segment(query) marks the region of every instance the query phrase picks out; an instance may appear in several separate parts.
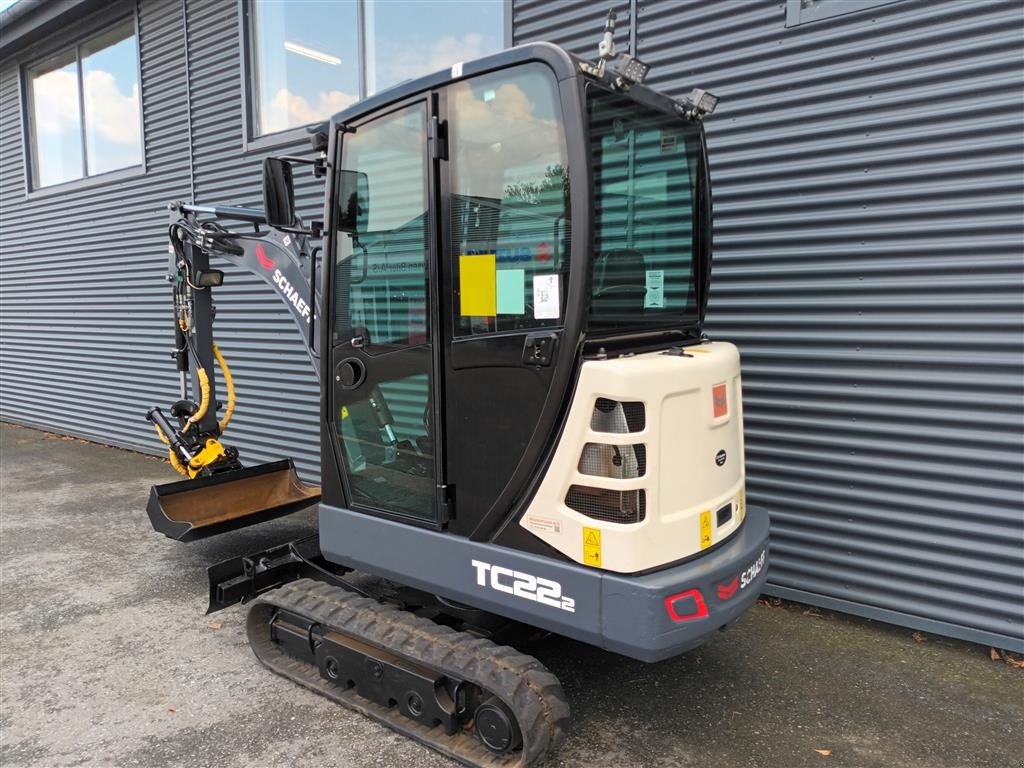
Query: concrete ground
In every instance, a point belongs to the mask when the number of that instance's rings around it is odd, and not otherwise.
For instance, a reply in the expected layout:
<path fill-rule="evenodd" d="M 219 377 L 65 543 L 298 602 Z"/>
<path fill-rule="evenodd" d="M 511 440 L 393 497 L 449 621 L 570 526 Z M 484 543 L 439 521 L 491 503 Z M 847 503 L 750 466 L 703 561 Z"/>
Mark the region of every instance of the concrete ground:
<path fill-rule="evenodd" d="M 4 766 L 106 765 L 121 766 L 450 766 L 451 762 L 264 670 L 247 649 L 240 607 L 207 618 L 205 567 L 213 562 L 303 535 L 315 527 L 310 513 L 186 546 L 154 534 L 143 509 L 150 485 L 175 479 L 164 462 L 130 453 L 3 424 L 0 433 L 0 763 Z M 548 766 L 724 766 L 1020 766 L 1024 750 L 1024 672 L 989 658 L 989 649 L 930 637 L 917 642 L 910 631 L 794 607 L 757 606 L 734 628 L 684 657 L 649 667 L 569 640 L 550 638 L 529 649 L 562 680 L 574 711 L 570 739 Z"/>

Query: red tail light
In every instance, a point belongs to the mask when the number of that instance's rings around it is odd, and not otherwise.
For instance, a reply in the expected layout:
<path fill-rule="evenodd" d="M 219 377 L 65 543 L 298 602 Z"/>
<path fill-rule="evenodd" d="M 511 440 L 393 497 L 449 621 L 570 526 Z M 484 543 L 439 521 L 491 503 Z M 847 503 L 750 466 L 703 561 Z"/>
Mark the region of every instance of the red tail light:
<path fill-rule="evenodd" d="M 694 588 L 665 598 L 664 603 L 669 616 L 674 622 L 681 622 L 705 618 L 708 614 L 708 610 L 702 594 L 699 589 Z"/>

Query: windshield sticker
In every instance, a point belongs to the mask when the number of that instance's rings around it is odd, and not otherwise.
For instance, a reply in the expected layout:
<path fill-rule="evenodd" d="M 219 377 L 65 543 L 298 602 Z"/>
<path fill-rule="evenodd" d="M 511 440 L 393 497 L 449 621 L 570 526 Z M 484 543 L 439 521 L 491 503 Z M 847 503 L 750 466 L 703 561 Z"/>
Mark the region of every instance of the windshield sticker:
<path fill-rule="evenodd" d="M 525 315 L 525 269 L 503 269 L 497 271 L 497 314 L 502 315 Z"/>
<path fill-rule="evenodd" d="M 644 308 L 665 308 L 664 285 L 664 270 L 646 270 L 646 289 L 644 301 Z"/>
<path fill-rule="evenodd" d="M 534 319 L 558 319 L 560 315 L 560 300 L 559 277 L 558 273 L 548 275 L 534 275 L 533 283 Z"/>
<path fill-rule="evenodd" d="M 479 317 L 491 317 L 496 315 L 496 262 L 495 253 L 476 255 L 460 255 L 459 264 L 460 315 L 464 316 Z"/>

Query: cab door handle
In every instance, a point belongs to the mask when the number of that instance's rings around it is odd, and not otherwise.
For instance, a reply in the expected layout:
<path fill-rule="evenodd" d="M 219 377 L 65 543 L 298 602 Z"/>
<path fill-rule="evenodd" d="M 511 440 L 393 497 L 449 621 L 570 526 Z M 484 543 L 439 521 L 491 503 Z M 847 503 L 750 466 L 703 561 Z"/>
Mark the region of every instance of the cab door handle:
<path fill-rule="evenodd" d="M 549 366 L 554 355 L 557 339 L 557 334 L 550 332 L 532 333 L 527 336 L 524 345 L 522 359 L 523 365 L 540 366 Z"/>

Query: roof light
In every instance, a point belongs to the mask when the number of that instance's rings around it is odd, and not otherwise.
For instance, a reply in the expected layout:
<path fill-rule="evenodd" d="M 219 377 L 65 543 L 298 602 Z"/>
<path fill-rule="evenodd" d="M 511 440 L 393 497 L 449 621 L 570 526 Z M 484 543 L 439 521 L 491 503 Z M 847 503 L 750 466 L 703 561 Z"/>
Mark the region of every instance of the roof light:
<path fill-rule="evenodd" d="M 686 116 L 699 121 L 713 112 L 717 105 L 719 98 L 713 94 L 703 89 L 694 88 L 686 98 L 684 102 L 676 105 L 678 111 Z"/>
<path fill-rule="evenodd" d="M 706 618 L 708 614 L 708 610 L 702 594 L 699 589 L 694 588 L 665 598 L 664 603 L 669 616 L 674 622 L 682 622 Z"/>
<path fill-rule="evenodd" d="M 650 65 L 626 53 L 620 53 L 611 61 L 607 65 L 608 70 L 615 74 L 620 78 L 628 83 L 642 84 L 645 80 L 650 69 Z"/>
<path fill-rule="evenodd" d="M 335 56 L 289 41 L 285 41 L 283 45 L 286 50 L 321 62 L 333 65 L 340 65 L 341 59 Z"/>

